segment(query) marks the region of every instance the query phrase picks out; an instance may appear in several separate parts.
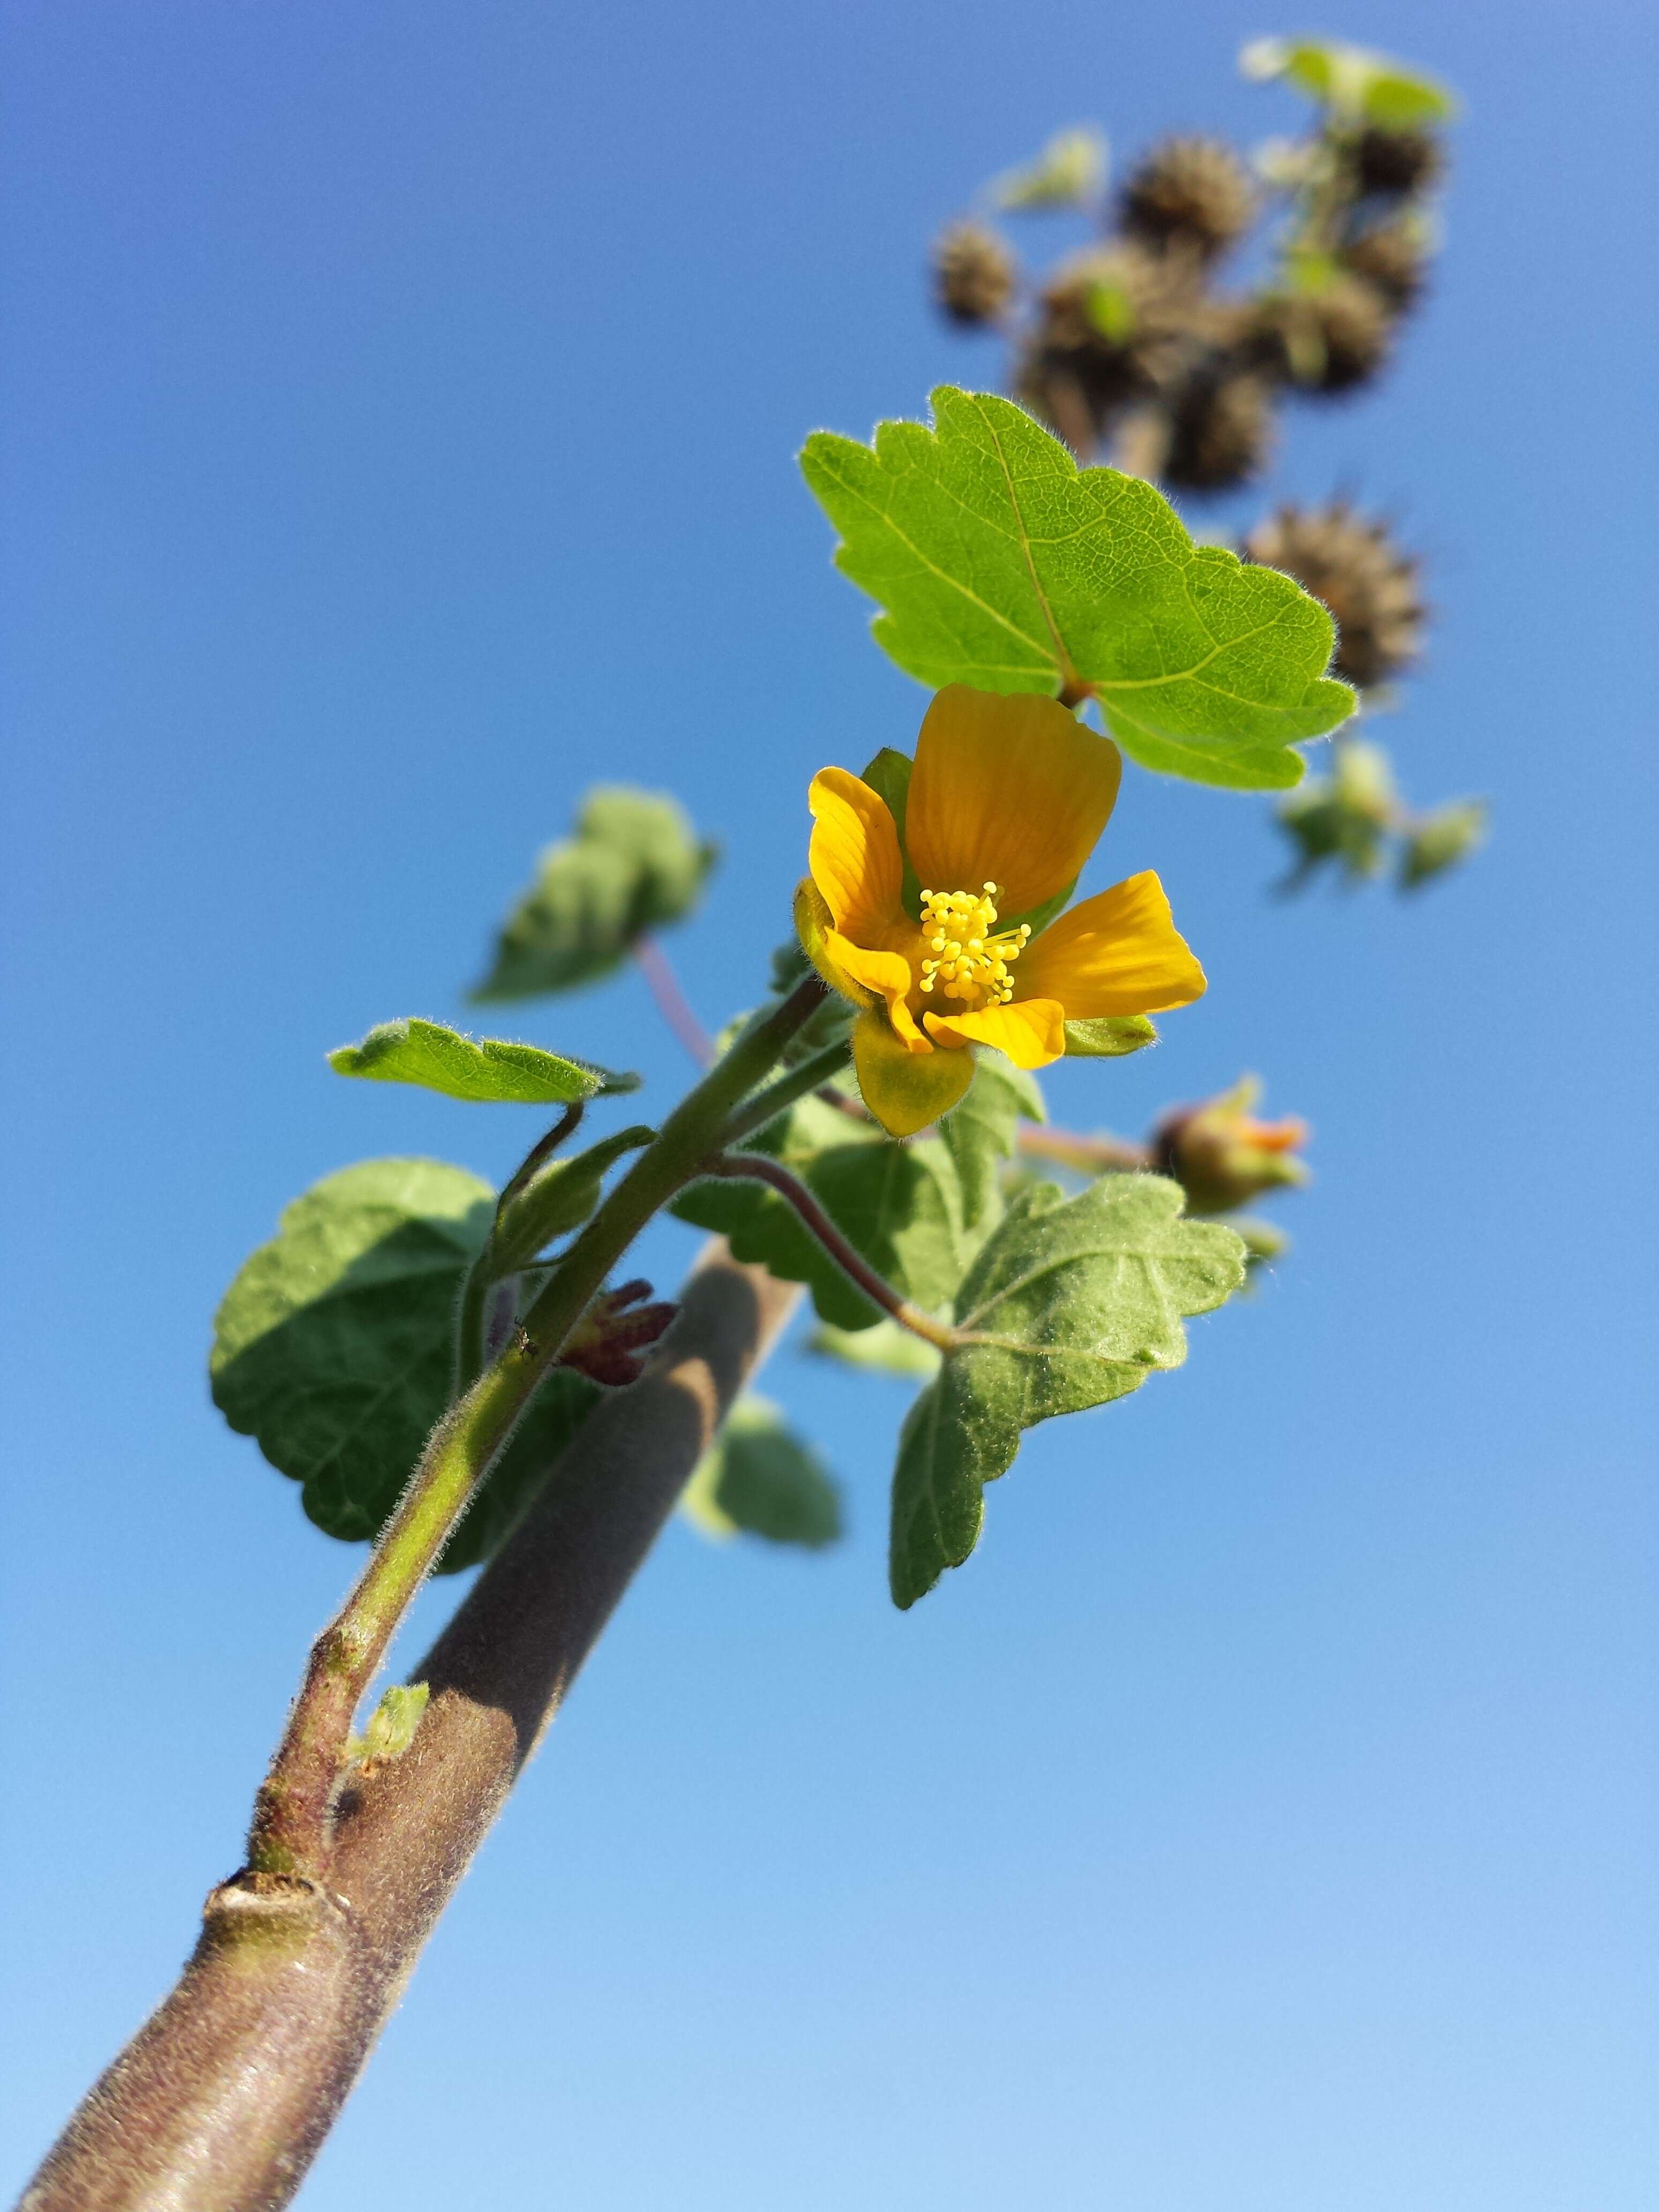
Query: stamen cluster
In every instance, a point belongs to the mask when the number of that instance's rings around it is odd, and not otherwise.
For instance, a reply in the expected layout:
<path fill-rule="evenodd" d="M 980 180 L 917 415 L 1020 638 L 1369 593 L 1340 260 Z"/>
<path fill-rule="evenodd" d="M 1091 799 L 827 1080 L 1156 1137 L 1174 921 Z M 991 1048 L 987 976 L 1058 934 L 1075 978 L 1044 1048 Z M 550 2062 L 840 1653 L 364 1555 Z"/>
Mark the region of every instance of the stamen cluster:
<path fill-rule="evenodd" d="M 1029 923 L 1003 933 L 996 933 L 998 884 L 987 881 L 981 893 L 922 891 L 921 929 L 933 957 L 922 959 L 920 990 L 927 995 L 936 992 L 963 1003 L 970 1010 L 1006 1003 L 1013 994 L 1010 967 L 1032 933 Z"/>

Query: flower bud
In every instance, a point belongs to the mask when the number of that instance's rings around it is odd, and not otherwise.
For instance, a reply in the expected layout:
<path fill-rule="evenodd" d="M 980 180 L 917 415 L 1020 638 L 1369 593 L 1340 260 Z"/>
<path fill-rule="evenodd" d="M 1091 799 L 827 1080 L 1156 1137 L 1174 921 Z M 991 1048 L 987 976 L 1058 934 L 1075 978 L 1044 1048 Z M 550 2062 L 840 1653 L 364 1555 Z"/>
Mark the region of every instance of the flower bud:
<path fill-rule="evenodd" d="M 652 1285 L 643 1279 L 635 1279 L 611 1291 L 601 1293 L 580 1321 L 559 1354 L 557 1364 L 578 1370 L 602 1384 L 617 1388 L 637 1380 L 644 1369 L 643 1351 L 660 1338 L 674 1318 L 678 1309 L 671 1302 L 641 1303 L 649 1299 Z"/>
<path fill-rule="evenodd" d="M 1231 1212 L 1273 1188 L 1305 1182 L 1309 1171 L 1294 1150 L 1308 1139 L 1307 1124 L 1292 1116 L 1273 1123 L 1257 1120 L 1250 1113 L 1262 1090 L 1258 1078 L 1247 1076 L 1231 1090 L 1196 1106 L 1177 1109 L 1160 1123 L 1153 1134 L 1154 1167 L 1183 1185 L 1191 1214 L 1215 1214 Z"/>
<path fill-rule="evenodd" d="M 1399 888 L 1409 890 L 1463 861 L 1484 842 L 1487 826 L 1487 809 L 1482 800 L 1470 799 L 1449 803 L 1416 823 L 1407 840 L 1401 856 Z"/>
<path fill-rule="evenodd" d="M 1008 306 L 1015 288 L 1016 265 L 1011 251 L 995 233 L 979 224 L 965 222 L 952 226 L 939 240 L 934 250 L 933 270 L 937 301 L 945 315 L 960 325 L 973 326 L 994 322 Z"/>

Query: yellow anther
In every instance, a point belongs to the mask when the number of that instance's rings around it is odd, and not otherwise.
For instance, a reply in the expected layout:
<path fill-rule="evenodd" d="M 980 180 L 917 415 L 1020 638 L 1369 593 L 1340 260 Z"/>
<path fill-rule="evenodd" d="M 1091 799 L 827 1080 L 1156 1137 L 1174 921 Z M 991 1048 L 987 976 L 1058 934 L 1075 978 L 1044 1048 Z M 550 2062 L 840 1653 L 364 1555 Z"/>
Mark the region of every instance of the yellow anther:
<path fill-rule="evenodd" d="M 921 931 L 935 957 L 921 962 L 921 992 L 932 995 L 937 989 L 969 1011 L 1008 1001 L 1013 993 L 1008 963 L 1016 958 L 1031 933 L 1029 924 L 1000 934 L 996 931 L 998 885 L 987 880 L 981 893 L 925 890 L 922 895 Z"/>

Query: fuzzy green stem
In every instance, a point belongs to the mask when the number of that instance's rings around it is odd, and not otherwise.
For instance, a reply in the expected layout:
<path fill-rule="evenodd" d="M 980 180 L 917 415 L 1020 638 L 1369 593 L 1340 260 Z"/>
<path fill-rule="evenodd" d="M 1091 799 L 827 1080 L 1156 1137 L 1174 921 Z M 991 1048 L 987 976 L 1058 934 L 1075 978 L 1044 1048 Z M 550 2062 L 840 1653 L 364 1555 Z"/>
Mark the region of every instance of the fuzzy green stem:
<path fill-rule="evenodd" d="M 850 1047 L 845 1037 L 812 1054 L 745 1103 L 729 1121 L 719 1140 L 722 1150 L 736 1145 L 764 1127 L 805 1095 L 817 1091 L 846 1068 Z"/>
<path fill-rule="evenodd" d="M 788 1041 L 824 1000 L 827 987 L 812 975 L 769 1012 L 757 1017 L 704 1079 L 688 1094 L 561 1260 L 507 1346 L 439 1423 L 404 1494 L 343 1608 L 314 1644 L 301 1690 L 254 1811 L 247 1862 L 252 1872 L 322 1880 L 331 1855 L 331 1807 L 356 1712 L 403 1615 L 538 1384 L 615 1265 L 650 1218 L 703 1169 L 706 1157 L 742 1098 L 770 1072 Z"/>
<path fill-rule="evenodd" d="M 751 1179 L 763 1182 L 784 1198 L 827 1254 L 866 1297 L 908 1330 L 945 1352 L 960 1341 L 957 1332 L 902 1297 L 857 1251 L 805 1185 L 781 1164 L 762 1153 L 721 1154 L 703 1163 L 702 1174 L 724 1179 Z"/>

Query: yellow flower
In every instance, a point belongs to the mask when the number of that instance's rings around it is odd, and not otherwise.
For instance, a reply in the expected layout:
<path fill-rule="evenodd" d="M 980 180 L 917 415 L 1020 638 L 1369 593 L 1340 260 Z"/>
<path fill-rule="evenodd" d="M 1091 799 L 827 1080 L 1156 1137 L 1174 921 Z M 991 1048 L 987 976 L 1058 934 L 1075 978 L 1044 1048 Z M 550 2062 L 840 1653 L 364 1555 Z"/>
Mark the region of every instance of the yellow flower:
<path fill-rule="evenodd" d="M 1115 745 L 1091 731 L 1057 702 L 1034 695 L 1000 696 L 953 684 L 937 694 L 923 721 L 904 808 L 904 845 L 884 799 L 859 778 L 837 767 L 823 769 L 810 787 L 815 827 L 795 912 L 803 945 L 828 982 L 862 1008 L 853 1035 L 854 1066 L 866 1104 L 893 1136 L 915 1134 L 954 1105 L 972 1082 L 971 1044 L 996 1047 L 1022 1068 L 1042 1068 L 1066 1052 L 1066 1020 L 1156 1012 L 1189 1004 L 1205 990 L 1203 970 L 1176 930 L 1157 875 L 1141 872 L 1054 918 L 1109 819 L 1122 769 Z M 920 910 L 906 908 L 906 859 L 920 884 Z"/>

